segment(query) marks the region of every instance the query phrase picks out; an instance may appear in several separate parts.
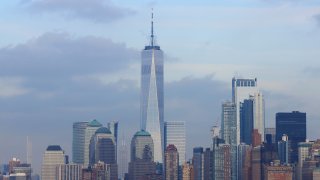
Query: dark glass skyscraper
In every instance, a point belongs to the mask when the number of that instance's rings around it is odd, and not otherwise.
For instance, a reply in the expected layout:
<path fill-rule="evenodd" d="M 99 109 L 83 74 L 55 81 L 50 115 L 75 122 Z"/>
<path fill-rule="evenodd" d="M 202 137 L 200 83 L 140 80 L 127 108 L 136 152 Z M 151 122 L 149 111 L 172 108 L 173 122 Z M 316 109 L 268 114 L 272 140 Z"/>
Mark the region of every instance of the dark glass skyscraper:
<path fill-rule="evenodd" d="M 247 99 L 243 101 L 243 103 L 240 102 L 240 136 L 241 142 L 248 144 L 246 145 L 251 145 L 252 143 L 253 121 L 254 123 L 253 118 L 254 118 L 253 113 L 253 103 L 254 103 L 252 99 Z"/>
<path fill-rule="evenodd" d="M 163 162 L 164 141 L 163 138 L 164 107 L 163 84 L 164 83 L 163 76 L 163 53 L 159 46 L 155 45 L 153 30 L 153 14 L 152 16 L 150 45 L 146 46 L 145 47 L 141 54 L 142 59 L 141 63 L 141 100 L 140 104 L 141 108 L 141 129 L 145 130 L 150 133 L 154 143 L 154 158 L 155 162 Z"/>
<path fill-rule="evenodd" d="M 276 142 L 281 141 L 282 137 L 282 135 L 286 134 L 290 143 L 290 148 L 289 152 L 291 152 L 290 155 L 289 159 L 291 159 L 290 163 L 297 162 L 298 160 L 298 143 L 301 142 L 305 142 L 306 138 L 306 113 L 304 113 L 297 111 L 292 111 L 294 112 L 290 112 L 284 113 L 286 112 L 277 113 L 276 116 Z"/>

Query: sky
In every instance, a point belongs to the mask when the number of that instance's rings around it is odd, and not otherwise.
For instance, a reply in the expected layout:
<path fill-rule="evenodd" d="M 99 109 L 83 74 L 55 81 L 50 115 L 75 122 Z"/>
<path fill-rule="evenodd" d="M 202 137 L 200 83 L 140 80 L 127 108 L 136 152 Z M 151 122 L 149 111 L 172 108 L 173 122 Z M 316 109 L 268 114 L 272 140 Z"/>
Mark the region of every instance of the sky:
<path fill-rule="evenodd" d="M 319 130 L 320 72 L 320 0 L 222 0 L 157 1 L 141 0 L 137 1 L 125 0 L 118 1 L 112 0 L 5 0 L 0 2 L 0 138 L 0 163 L 8 162 L 11 157 L 19 157 L 22 161 L 26 161 L 26 140 L 28 135 L 32 143 L 32 160 L 35 171 L 39 173 L 42 155 L 49 144 L 59 144 L 71 158 L 72 134 L 72 122 L 96 119 L 105 125 L 112 120 L 119 121 L 120 134 L 129 144 L 133 133 L 139 130 L 140 52 L 149 43 L 151 8 L 154 12 L 156 41 L 165 54 L 165 121 L 184 120 L 187 124 L 187 158 L 191 158 L 192 148 L 196 146 L 210 147 L 210 126 L 220 125 L 221 103 L 231 99 L 231 77 L 257 78 L 259 88 L 264 94 L 266 106 L 266 127 L 273 127 L 275 123 L 275 113 L 280 112 L 302 111 L 307 113 L 307 135 L 310 140 L 320 137 Z"/>

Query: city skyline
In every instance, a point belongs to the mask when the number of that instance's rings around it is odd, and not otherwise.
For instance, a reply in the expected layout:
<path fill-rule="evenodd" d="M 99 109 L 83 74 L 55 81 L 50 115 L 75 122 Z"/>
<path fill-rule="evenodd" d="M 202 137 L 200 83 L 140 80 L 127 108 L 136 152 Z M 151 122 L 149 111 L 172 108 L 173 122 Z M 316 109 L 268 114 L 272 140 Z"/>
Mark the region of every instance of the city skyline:
<path fill-rule="evenodd" d="M 59 144 L 71 156 L 72 123 L 78 121 L 90 121 L 97 118 L 102 124 L 115 120 L 120 122 L 120 129 L 130 128 L 127 139 L 139 128 L 139 52 L 146 43 L 148 34 L 150 7 L 155 6 L 158 40 L 166 53 L 165 103 L 166 120 L 186 120 L 187 130 L 187 158 L 191 157 L 192 147 L 201 146 L 206 147 L 210 139 L 210 126 L 220 124 L 220 104 L 225 100 L 230 100 L 231 79 L 236 73 L 246 78 L 259 78 L 259 86 L 264 92 L 266 104 L 266 128 L 275 125 L 275 112 L 307 111 L 307 137 L 313 139 L 320 136 L 315 128 L 319 117 L 315 103 L 319 98 L 316 93 L 320 87 L 314 83 L 319 80 L 319 64 L 316 59 L 319 55 L 319 29 L 316 18 L 320 11 L 319 2 L 313 1 L 308 3 L 247 1 L 224 3 L 203 1 L 186 3 L 184 7 L 179 7 L 179 3 L 161 2 L 146 2 L 134 4 L 127 1 L 115 4 L 106 4 L 105 8 L 115 9 L 115 14 L 102 14 L 100 18 L 81 13 L 81 5 L 73 7 L 57 2 L 52 10 L 44 4 L 18 0 L 7 2 L 1 2 L 2 26 L 0 30 L 4 38 L 0 45 L 0 61 L 2 66 L 0 75 L 1 119 L 1 132 L 9 135 L 12 139 L 5 148 L 1 149 L 1 163 L 17 155 L 22 160 L 26 159 L 26 137 L 29 136 L 33 145 L 33 161 L 38 168 L 41 158 L 34 155 L 41 154 L 48 144 Z M 281 17 L 274 22 L 275 17 L 267 17 L 271 12 Z M 201 14 L 189 13 L 190 8 L 196 11 L 204 10 Z M 60 11 L 70 11 L 69 16 L 59 15 Z M 254 33 L 250 36 L 243 32 L 251 28 Z M 97 1 L 90 8 L 97 8 L 101 1 Z M 197 124 L 200 119 L 199 127 L 195 130 L 189 131 Z M 231 24 L 238 21 L 236 30 Z M 41 16 L 37 17 L 36 10 L 42 12 Z M 237 14 L 245 13 L 233 21 Z M 224 25 L 218 20 L 226 20 Z M 187 30 L 194 22 L 195 26 Z M 85 56 L 81 54 L 82 50 L 86 52 Z M 253 14 L 256 18 L 248 17 Z M 220 12 L 220 16 L 213 16 Z M 3 142 L 5 137 L 0 137 Z M 271 29 L 275 31 L 265 32 Z"/>

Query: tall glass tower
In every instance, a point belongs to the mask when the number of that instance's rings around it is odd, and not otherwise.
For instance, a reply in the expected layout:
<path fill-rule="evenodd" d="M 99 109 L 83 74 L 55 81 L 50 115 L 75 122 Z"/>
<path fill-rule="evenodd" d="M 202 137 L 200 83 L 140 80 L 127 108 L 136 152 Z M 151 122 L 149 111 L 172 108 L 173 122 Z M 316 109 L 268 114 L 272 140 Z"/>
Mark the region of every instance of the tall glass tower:
<path fill-rule="evenodd" d="M 160 46 L 155 45 L 153 30 L 153 15 L 152 13 L 151 30 L 150 45 L 146 46 L 145 47 L 141 54 L 142 59 L 141 70 L 141 100 L 140 104 L 141 122 L 141 129 L 146 131 L 150 133 L 154 143 L 154 161 L 162 163 L 163 161 L 164 142 L 163 137 L 164 108 L 163 83 L 164 85 L 163 74 L 163 52 L 160 48 Z"/>

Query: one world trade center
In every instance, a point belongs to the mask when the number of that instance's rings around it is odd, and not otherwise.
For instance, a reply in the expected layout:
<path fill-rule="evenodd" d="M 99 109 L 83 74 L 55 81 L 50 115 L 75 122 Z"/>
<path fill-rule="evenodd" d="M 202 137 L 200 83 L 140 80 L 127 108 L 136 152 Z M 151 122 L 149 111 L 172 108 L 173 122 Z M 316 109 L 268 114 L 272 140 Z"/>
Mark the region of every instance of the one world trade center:
<path fill-rule="evenodd" d="M 155 162 L 163 163 L 164 136 L 163 138 L 164 106 L 164 93 L 163 64 L 163 52 L 158 45 L 155 44 L 155 40 L 153 30 L 153 15 L 152 13 L 151 29 L 150 44 L 145 47 L 141 54 L 141 97 L 140 101 L 141 129 L 142 129 L 150 133 L 153 140 L 154 146 L 154 150 L 153 154 Z"/>

